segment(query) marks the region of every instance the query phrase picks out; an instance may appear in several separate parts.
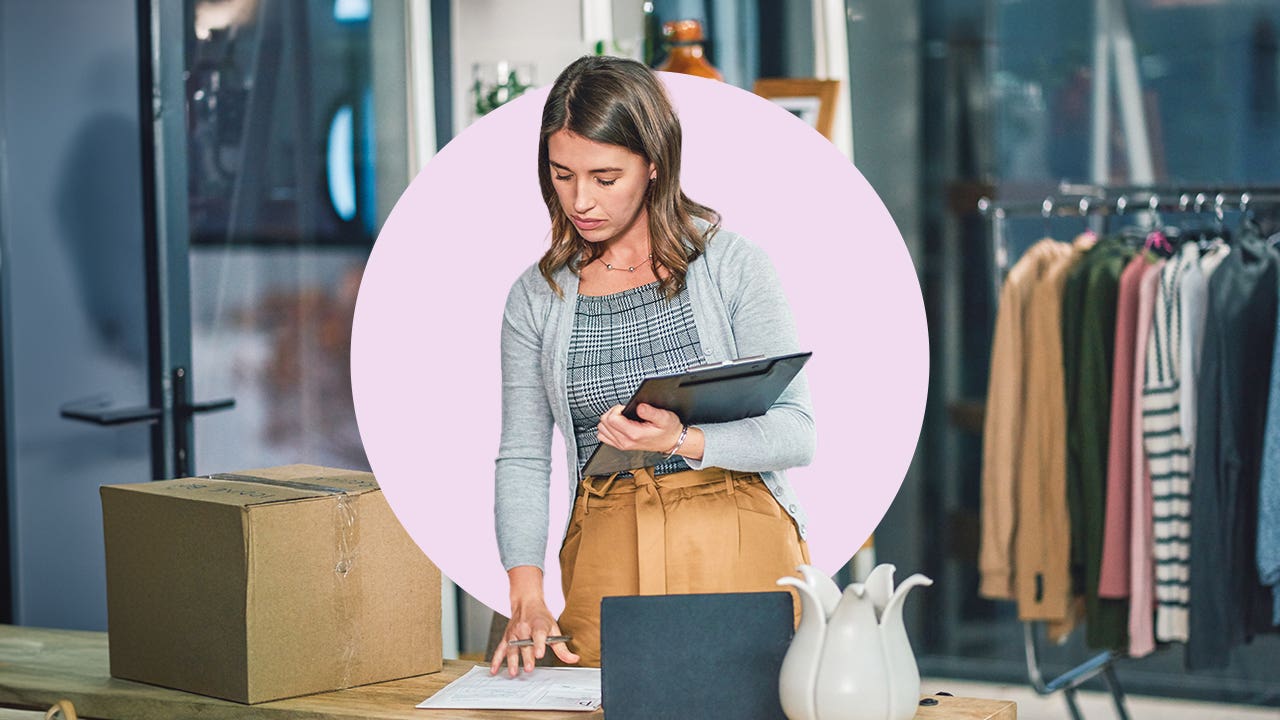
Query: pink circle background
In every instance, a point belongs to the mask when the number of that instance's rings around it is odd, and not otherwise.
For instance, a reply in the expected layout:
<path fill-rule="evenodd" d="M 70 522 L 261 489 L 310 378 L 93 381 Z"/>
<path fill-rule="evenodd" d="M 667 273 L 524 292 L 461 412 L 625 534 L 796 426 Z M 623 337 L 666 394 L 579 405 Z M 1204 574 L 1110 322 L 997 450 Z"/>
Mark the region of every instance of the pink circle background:
<path fill-rule="evenodd" d="M 499 612 L 509 613 L 507 576 L 500 563 L 493 526 L 493 465 L 500 434 L 499 334 L 505 298 L 516 277 L 539 258 L 549 243 L 550 224 L 535 175 L 541 110 L 549 87 L 528 93 L 479 120 L 439 152 L 398 200 L 371 252 L 357 300 L 352 341 L 352 386 L 361 436 L 373 470 L 397 517 L 428 556 L 461 588 Z M 721 212 L 724 227 L 748 238 L 769 253 L 789 298 L 802 348 L 815 352 L 807 367 L 819 438 L 813 464 L 787 472 L 809 516 L 808 537 L 813 563 L 830 575 L 840 568 L 875 528 L 901 485 L 916 446 L 925 405 L 928 369 L 927 326 L 917 276 L 902 238 L 883 203 L 862 176 L 832 144 L 785 109 L 731 85 L 681 75 L 660 73 L 681 118 L 684 136 L 682 183 L 687 195 Z M 567 520 L 570 489 L 559 428 L 552 449 L 551 503 L 545 584 L 548 606 L 557 615 L 562 608 L 557 554 Z"/>

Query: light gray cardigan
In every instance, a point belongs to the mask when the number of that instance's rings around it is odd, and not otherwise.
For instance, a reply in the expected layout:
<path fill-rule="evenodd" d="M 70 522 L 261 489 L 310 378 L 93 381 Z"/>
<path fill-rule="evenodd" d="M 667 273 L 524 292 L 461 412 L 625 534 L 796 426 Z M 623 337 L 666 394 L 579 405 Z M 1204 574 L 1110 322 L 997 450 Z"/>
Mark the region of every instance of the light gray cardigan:
<path fill-rule="evenodd" d="M 500 556 L 505 569 L 523 565 L 543 566 L 548 531 L 552 425 L 559 427 L 565 440 L 570 499 L 576 494 L 578 458 L 567 393 L 566 362 L 578 292 L 578 277 L 565 267 L 554 276 L 565 296 L 557 297 L 534 264 L 516 280 L 506 301 L 501 336 L 502 396 L 502 429 L 495 474 L 495 522 Z M 689 264 L 686 280 L 699 340 L 708 362 L 799 351 L 794 322 L 772 264 L 763 251 L 740 236 L 721 229 L 707 243 L 705 253 Z M 687 460 L 692 469 L 715 467 L 759 473 L 782 507 L 795 519 L 802 537 L 806 534 L 806 517 L 783 470 L 808 464 L 815 450 L 816 438 L 807 381 L 802 371 L 764 416 L 737 421 L 699 425 L 706 439 L 702 461 Z"/>

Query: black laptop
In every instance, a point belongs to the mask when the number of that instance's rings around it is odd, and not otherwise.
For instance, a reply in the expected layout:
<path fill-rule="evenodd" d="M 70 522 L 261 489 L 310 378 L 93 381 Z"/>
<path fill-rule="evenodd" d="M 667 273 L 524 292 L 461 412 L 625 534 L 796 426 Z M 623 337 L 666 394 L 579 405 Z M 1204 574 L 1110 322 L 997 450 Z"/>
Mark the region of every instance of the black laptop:
<path fill-rule="evenodd" d="M 649 720 L 698 718 L 702 720 L 786 720 L 779 699 L 779 673 L 793 634 L 793 601 L 789 591 L 769 592 L 613 597 L 603 598 L 601 612 L 602 706 L 608 720 Z"/>

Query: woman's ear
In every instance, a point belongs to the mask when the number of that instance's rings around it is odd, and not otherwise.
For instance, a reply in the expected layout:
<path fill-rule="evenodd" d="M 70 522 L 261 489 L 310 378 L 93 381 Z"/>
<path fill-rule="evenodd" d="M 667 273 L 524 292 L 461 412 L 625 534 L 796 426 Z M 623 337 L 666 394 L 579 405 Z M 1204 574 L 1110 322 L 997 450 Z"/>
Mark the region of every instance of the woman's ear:
<path fill-rule="evenodd" d="M 649 165 L 649 181 L 652 182 L 656 180 L 656 165 L 652 161 Z"/>

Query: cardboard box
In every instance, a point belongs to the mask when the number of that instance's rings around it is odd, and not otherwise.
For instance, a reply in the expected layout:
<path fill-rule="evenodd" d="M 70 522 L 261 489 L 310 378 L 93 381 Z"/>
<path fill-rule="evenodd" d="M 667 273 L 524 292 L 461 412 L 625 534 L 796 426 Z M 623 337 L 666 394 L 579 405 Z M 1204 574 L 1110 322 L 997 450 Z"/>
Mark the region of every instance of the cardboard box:
<path fill-rule="evenodd" d="M 294 465 L 197 478 L 101 487 L 107 571 L 110 666 L 111 675 L 251 704 L 440 671 L 441 667 L 441 575 L 399 524 L 371 473 Z"/>

